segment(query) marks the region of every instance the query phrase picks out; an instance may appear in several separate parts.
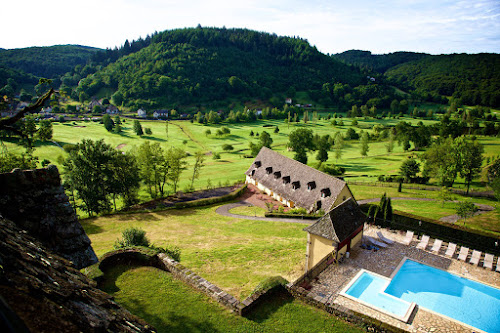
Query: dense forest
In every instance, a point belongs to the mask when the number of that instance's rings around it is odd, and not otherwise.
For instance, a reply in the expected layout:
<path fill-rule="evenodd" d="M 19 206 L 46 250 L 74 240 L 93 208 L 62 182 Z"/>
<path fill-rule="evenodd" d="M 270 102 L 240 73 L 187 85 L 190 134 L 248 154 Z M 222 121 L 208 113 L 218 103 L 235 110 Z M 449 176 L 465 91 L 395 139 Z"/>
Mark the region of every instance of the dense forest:
<path fill-rule="evenodd" d="M 49 78 L 53 79 L 71 70 L 77 65 L 85 65 L 89 59 L 98 49 L 86 46 L 72 45 L 59 45 L 48 47 L 34 47 L 8 50 L 0 49 L 0 66 L 10 68 L 40 77 Z"/>
<path fill-rule="evenodd" d="M 244 29 L 199 28 L 190 29 L 179 29 L 156 34 L 151 37 L 149 44 L 136 52 L 132 52 L 135 42 L 130 43 L 126 42 L 123 48 L 113 51 L 108 50 L 95 55 L 94 59 L 101 59 L 101 64 L 106 62 L 115 55 L 128 54 L 81 80 L 76 89 L 77 97 L 83 100 L 96 94 L 104 88 L 114 91 L 112 98 L 113 103 L 134 106 L 155 107 L 160 106 L 175 107 L 179 105 L 208 103 L 235 98 L 242 100 L 255 99 L 269 100 L 278 93 L 293 95 L 295 91 L 311 91 L 320 93 L 324 83 L 333 81 L 353 86 L 361 84 L 365 80 L 358 69 L 336 61 L 318 51 L 303 39 L 278 36 Z M 74 76 L 81 76 L 79 72 L 71 72 L 61 79 L 68 87 L 75 83 Z M 279 105 L 283 105 L 283 100 L 279 99 Z"/>
<path fill-rule="evenodd" d="M 81 102 L 89 101 L 94 97 L 110 99 L 113 104 L 150 110 L 156 108 L 196 109 L 203 108 L 226 108 L 233 103 L 277 107 L 281 107 L 286 97 L 296 97 L 296 92 L 302 92 L 308 102 L 345 111 L 355 106 L 387 110 L 395 100 L 426 101 L 447 104 L 449 96 L 458 105 L 471 105 L 500 106 L 500 56 L 496 54 L 457 54 L 436 56 L 422 53 L 398 52 L 382 55 L 375 55 L 368 51 L 353 50 L 330 56 L 321 53 L 305 39 L 280 36 L 244 29 L 208 28 L 199 26 L 195 28 L 178 29 L 155 33 L 131 42 L 127 41 L 119 48 L 102 50 L 85 46 L 65 45 L 8 50 L 0 49 L 0 94 L 12 97 L 17 94 L 28 96 L 34 92 L 27 89 L 35 85 L 39 77 L 54 79 L 53 84 L 67 95 Z M 403 96 L 395 87 L 409 93 Z"/>
<path fill-rule="evenodd" d="M 367 51 L 352 50 L 332 56 L 349 64 L 358 66 L 366 71 L 373 71 L 384 75 L 384 79 L 388 82 L 417 96 L 426 100 L 439 102 L 442 96 L 450 96 L 461 101 L 461 103 L 468 105 L 482 105 L 496 107 L 500 106 L 500 54 L 471 54 L 431 55 L 419 53 L 399 52 L 382 55 L 374 55 Z"/>

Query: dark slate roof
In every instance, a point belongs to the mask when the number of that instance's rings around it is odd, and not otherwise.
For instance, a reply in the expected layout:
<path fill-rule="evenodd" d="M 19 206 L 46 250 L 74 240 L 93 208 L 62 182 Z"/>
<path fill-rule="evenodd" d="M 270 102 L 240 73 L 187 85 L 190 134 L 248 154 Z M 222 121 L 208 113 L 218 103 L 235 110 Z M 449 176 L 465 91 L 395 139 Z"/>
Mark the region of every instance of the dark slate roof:
<path fill-rule="evenodd" d="M 303 229 L 303 230 L 315 235 L 317 235 L 334 241 L 340 243 L 346 239 L 364 223 L 366 219 L 366 217 L 361 211 L 357 203 L 351 198 L 349 198 L 337 206 L 327 213 L 316 222 L 313 224 Z"/>
<path fill-rule="evenodd" d="M 326 174 L 299 162 L 282 155 L 268 148 L 263 147 L 255 158 L 254 162 L 245 173 L 266 187 L 290 201 L 294 202 L 296 206 L 305 208 L 312 211 L 317 201 L 321 201 L 321 208 L 327 210 L 331 208 L 337 197 L 346 184 L 344 181 Z M 322 199 L 321 191 L 323 190 L 328 194 Z M 284 180 L 289 181 L 284 184 Z"/>

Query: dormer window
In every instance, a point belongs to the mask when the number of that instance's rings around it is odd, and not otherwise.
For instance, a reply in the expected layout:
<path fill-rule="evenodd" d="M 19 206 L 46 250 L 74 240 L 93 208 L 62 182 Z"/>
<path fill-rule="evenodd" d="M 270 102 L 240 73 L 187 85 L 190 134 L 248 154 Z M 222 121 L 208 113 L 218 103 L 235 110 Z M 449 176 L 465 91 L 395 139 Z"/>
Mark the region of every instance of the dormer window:
<path fill-rule="evenodd" d="M 316 187 L 316 183 L 313 181 L 307 183 L 307 187 L 309 191 L 315 189 Z"/>
<path fill-rule="evenodd" d="M 272 167 L 268 167 L 267 166 L 266 171 L 267 174 L 271 174 L 273 170 Z"/>
<path fill-rule="evenodd" d="M 296 181 L 292 183 L 292 188 L 295 190 L 299 188 L 300 188 L 300 181 Z"/>
<path fill-rule="evenodd" d="M 255 161 L 255 163 L 254 163 L 257 168 L 258 168 L 262 165 L 261 162 L 262 161 Z"/>
<path fill-rule="evenodd" d="M 281 172 L 279 171 L 275 172 L 274 173 L 274 178 L 277 179 L 281 178 Z"/>
<path fill-rule="evenodd" d="M 331 192 L 329 188 L 325 188 L 321 190 L 321 197 L 323 198 L 327 197 L 331 195 Z"/>
<path fill-rule="evenodd" d="M 251 173 L 252 178 L 255 174 L 256 170 L 254 168 L 251 172 Z"/>
<path fill-rule="evenodd" d="M 290 180 L 290 176 L 284 176 L 283 179 L 283 184 L 287 184 L 290 183 L 291 179 Z"/>

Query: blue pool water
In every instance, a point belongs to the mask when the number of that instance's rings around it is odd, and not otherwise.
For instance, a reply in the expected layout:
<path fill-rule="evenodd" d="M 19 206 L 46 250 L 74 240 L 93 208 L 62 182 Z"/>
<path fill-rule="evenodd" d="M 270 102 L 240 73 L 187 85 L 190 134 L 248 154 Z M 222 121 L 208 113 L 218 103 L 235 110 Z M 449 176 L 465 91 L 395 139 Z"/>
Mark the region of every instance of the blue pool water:
<path fill-rule="evenodd" d="M 407 302 L 389 295 L 383 292 L 389 282 L 388 279 L 364 271 L 349 288 L 345 293 L 369 304 L 373 305 L 377 308 L 382 309 L 395 315 L 400 317 L 404 317 L 410 305 L 411 304 Z"/>
<path fill-rule="evenodd" d="M 500 289 L 488 286 L 411 260 L 406 260 L 385 290 L 386 293 L 410 302 L 415 302 L 420 306 L 447 316 L 487 332 L 500 332 Z"/>

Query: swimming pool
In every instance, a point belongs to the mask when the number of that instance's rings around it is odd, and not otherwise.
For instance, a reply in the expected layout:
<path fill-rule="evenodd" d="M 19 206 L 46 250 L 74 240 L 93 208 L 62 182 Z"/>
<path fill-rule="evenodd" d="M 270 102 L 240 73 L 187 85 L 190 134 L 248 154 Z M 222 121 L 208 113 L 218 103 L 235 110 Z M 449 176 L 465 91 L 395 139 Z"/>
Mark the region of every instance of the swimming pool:
<path fill-rule="evenodd" d="M 379 289 L 380 293 L 386 294 L 408 303 L 413 302 L 424 308 L 441 314 L 486 332 L 500 332 L 500 289 L 467 279 L 454 274 L 407 259 L 383 290 Z M 367 288 L 363 291 L 362 274 L 357 277 L 361 282 L 354 281 L 345 289 L 345 293 L 377 308 L 383 308 L 379 300 L 379 296 L 370 295 L 374 291 Z M 377 275 L 366 271 L 362 273 Z"/>

